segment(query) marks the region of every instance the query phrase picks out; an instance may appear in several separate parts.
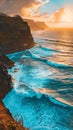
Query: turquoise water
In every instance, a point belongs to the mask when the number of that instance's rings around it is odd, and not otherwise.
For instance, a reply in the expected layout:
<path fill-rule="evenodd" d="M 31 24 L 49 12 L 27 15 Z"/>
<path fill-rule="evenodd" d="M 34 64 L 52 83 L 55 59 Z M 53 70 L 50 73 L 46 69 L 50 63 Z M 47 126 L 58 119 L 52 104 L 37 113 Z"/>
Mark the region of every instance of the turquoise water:
<path fill-rule="evenodd" d="M 7 55 L 11 60 L 15 61 L 15 65 L 12 69 L 8 70 L 12 77 L 12 84 L 13 88 L 3 100 L 3 101 L 5 105 L 10 111 L 15 120 L 22 123 L 23 125 L 27 127 L 31 130 L 73 130 L 73 38 L 72 31 L 56 31 L 53 30 L 49 31 L 45 31 L 33 32 L 33 36 L 36 43 L 35 47 L 31 48 L 31 49 L 11 54 Z"/>

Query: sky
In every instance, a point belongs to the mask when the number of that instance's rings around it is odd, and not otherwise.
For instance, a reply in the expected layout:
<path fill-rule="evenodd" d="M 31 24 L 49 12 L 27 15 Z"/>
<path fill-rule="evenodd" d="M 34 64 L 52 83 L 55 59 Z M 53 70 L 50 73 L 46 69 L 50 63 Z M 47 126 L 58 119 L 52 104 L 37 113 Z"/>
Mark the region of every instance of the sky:
<path fill-rule="evenodd" d="M 25 19 L 28 18 L 26 19 L 31 19 L 35 21 L 42 21 L 46 23 L 49 27 L 68 27 L 73 28 L 73 13 L 72 15 L 73 9 L 73 0 L 0 0 L 0 12 L 3 12 L 8 14 L 12 16 L 15 15 L 19 14 L 20 15 Z"/>

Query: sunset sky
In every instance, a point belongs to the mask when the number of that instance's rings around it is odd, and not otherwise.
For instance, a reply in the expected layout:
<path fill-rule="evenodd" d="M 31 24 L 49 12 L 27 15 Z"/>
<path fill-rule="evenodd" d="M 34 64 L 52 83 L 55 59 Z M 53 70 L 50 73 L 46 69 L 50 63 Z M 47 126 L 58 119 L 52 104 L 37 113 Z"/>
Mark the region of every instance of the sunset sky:
<path fill-rule="evenodd" d="M 23 18 L 32 19 L 35 21 L 42 21 L 46 23 L 49 27 L 64 27 L 73 28 L 73 0 L 0 0 L 0 12 L 4 12 L 10 15 L 14 15 L 18 14 L 22 16 Z"/>

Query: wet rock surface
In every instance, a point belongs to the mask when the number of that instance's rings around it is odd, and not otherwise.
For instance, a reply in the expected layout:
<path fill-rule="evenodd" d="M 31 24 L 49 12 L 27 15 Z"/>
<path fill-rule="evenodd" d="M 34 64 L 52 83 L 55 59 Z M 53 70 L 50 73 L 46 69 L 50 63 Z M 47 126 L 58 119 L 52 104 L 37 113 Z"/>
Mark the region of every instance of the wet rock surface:
<path fill-rule="evenodd" d="M 4 106 L 2 102 L 0 102 L 0 130 L 29 130 L 25 128 L 23 128 L 23 126 L 19 123 L 15 122 L 10 113 Z"/>
<path fill-rule="evenodd" d="M 4 64 L 7 68 L 10 68 L 14 66 L 14 62 L 9 59 L 8 57 L 3 54 L 0 54 L 0 63 Z"/>
<path fill-rule="evenodd" d="M 11 77 L 8 73 L 7 68 L 9 68 L 13 66 L 14 64 L 10 59 L 3 54 L 0 54 L 0 100 L 2 100 L 5 96 L 11 89 Z"/>
<path fill-rule="evenodd" d="M 13 61 L 12 61 L 7 57 L 3 54 L 1 54 L 0 57 L 0 130 L 27 130 L 25 127 L 24 129 L 20 122 L 18 123 L 15 121 L 14 120 L 11 115 L 9 111 L 7 110 L 2 102 L 2 100 L 11 89 L 12 88 L 11 85 L 11 77 L 8 73 L 7 68 L 9 68 L 13 66 L 14 65 Z"/>

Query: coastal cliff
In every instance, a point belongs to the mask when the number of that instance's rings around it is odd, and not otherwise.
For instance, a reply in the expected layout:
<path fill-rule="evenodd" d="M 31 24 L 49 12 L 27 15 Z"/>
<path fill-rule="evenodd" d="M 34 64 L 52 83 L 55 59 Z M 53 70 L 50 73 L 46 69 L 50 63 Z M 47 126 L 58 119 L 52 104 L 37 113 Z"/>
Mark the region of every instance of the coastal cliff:
<path fill-rule="evenodd" d="M 33 38 L 30 31 L 30 27 L 29 27 L 27 22 L 26 21 L 22 21 L 24 20 L 18 15 L 13 17 L 8 16 L 4 14 L 0 13 L 0 53 L 9 54 L 7 53 L 12 53 L 14 52 L 23 50 L 28 49 L 34 46 L 34 43 Z"/>
<path fill-rule="evenodd" d="M 28 130 L 26 128 L 22 128 L 24 127 L 20 124 L 22 123 L 18 123 L 15 121 L 14 120 L 11 115 L 9 111 L 7 110 L 2 102 L 2 100 L 11 89 L 12 89 L 11 84 L 11 77 L 8 73 L 7 69 L 12 67 L 14 64 L 14 62 L 12 61 L 7 57 L 3 54 L 1 54 L 0 57 L 0 130 Z"/>
<path fill-rule="evenodd" d="M 12 88 L 11 86 L 12 80 L 10 75 L 9 75 L 7 70 L 13 66 L 14 66 L 14 62 L 9 59 L 5 54 L 13 53 L 19 51 L 23 50 L 28 49 L 34 46 L 34 41 L 30 31 L 30 27 L 29 27 L 27 22 L 23 20 L 20 16 L 16 16 L 12 17 L 5 15 L 7 14 L 0 13 L 0 130 L 27 130 L 26 128 L 22 128 L 24 127 L 22 126 L 20 121 L 20 123 L 15 122 L 11 115 L 9 111 L 7 110 L 2 102 L 2 100 Z"/>
<path fill-rule="evenodd" d="M 34 31 L 47 30 L 49 30 L 49 28 L 46 23 L 45 25 L 45 22 L 37 22 L 39 21 L 35 22 L 34 20 L 26 19 L 24 19 L 28 22 L 28 26 L 29 25 L 31 30 Z"/>

